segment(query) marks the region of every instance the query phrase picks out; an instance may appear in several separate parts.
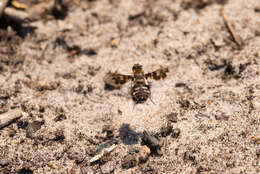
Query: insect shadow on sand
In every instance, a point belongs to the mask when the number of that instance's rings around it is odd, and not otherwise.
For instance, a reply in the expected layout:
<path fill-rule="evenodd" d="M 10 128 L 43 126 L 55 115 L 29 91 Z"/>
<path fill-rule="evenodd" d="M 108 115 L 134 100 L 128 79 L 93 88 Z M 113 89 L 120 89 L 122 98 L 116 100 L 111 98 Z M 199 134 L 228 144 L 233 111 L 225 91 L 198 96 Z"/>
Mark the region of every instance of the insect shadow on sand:
<path fill-rule="evenodd" d="M 35 32 L 37 28 L 38 27 L 32 26 L 25 26 L 16 22 L 8 20 L 3 17 L 3 18 L 1 19 L 0 28 L 5 29 L 9 26 L 11 26 L 12 30 L 15 31 L 16 35 L 20 36 L 21 38 L 25 38 L 26 36 L 35 34 Z"/>
<path fill-rule="evenodd" d="M 129 145 L 137 144 L 138 142 L 138 140 L 140 135 L 138 133 L 131 129 L 130 125 L 125 123 L 121 125 L 120 130 L 119 128 L 120 133 L 119 135 L 121 140 L 124 144 Z"/>
<path fill-rule="evenodd" d="M 104 90 L 111 91 L 118 89 L 121 89 L 118 87 L 116 87 L 106 83 L 104 86 Z"/>

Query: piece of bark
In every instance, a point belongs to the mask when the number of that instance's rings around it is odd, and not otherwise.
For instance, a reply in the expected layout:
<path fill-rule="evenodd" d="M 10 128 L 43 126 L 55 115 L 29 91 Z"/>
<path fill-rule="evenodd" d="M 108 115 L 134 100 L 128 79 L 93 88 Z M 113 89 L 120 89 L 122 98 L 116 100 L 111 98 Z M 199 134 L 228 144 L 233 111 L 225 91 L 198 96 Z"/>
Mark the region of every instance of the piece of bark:
<path fill-rule="evenodd" d="M 11 7 L 7 7 L 6 9 L 5 7 L 4 14 L 7 18 L 9 18 L 18 23 L 22 23 L 27 22 L 29 21 L 29 17 L 28 13 L 23 11 L 19 10 L 16 9 Z"/>
<path fill-rule="evenodd" d="M 17 110 L 12 110 L 8 112 L 4 113 L 0 115 L 0 129 L 8 125 L 14 121 L 22 116 L 22 111 L 19 109 L 15 109 Z"/>

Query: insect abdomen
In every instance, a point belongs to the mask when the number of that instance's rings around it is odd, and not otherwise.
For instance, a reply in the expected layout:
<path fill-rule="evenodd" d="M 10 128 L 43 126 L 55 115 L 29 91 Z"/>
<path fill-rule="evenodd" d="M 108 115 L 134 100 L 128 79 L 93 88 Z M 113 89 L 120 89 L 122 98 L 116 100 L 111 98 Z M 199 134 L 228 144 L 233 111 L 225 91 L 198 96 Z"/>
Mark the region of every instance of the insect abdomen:
<path fill-rule="evenodd" d="M 150 95 L 150 86 L 142 83 L 136 83 L 132 88 L 132 92 L 131 92 L 133 100 L 137 103 L 136 104 L 140 103 L 144 103 L 148 98 Z"/>

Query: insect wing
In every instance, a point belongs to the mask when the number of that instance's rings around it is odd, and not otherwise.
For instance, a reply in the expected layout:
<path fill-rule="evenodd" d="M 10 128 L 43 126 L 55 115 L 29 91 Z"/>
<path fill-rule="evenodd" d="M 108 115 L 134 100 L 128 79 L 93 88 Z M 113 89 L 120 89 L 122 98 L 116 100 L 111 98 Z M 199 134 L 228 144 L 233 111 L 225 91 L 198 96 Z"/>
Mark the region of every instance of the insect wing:
<path fill-rule="evenodd" d="M 116 87 L 119 87 L 128 82 L 131 80 L 133 80 L 133 77 L 130 75 L 125 75 L 116 73 L 112 73 L 110 72 L 106 75 L 105 79 L 105 83 Z"/>
<path fill-rule="evenodd" d="M 161 68 L 157 70 L 149 73 L 145 74 L 145 78 L 147 79 L 150 78 L 156 80 L 164 79 L 167 75 L 167 74 L 169 71 L 169 69 L 167 68 Z"/>

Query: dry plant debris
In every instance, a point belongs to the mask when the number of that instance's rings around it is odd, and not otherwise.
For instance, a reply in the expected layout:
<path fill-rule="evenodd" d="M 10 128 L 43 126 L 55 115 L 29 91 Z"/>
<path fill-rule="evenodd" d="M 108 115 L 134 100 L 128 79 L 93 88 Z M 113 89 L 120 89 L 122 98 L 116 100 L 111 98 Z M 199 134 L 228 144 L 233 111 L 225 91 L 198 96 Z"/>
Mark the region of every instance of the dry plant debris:
<path fill-rule="evenodd" d="M 222 15 L 228 30 L 230 33 L 233 39 L 237 45 L 241 48 L 243 45 L 243 43 L 242 38 L 238 35 L 233 27 L 231 22 L 227 16 L 224 12 L 225 11 L 221 10 L 221 15 Z"/>
<path fill-rule="evenodd" d="M 25 173 L 33 174 L 70 173 L 76 174 L 85 173 L 142 173 L 147 174 L 158 173 L 162 174 L 175 173 L 259 173 L 260 142 L 259 138 L 260 86 L 259 82 L 260 64 L 259 4 L 255 1 L 235 0 L 161 0 L 135 1 L 113 0 L 104 1 L 90 0 L 85 1 L 73 0 L 1 0 L 0 7 L 0 160 L 0 174 Z M 160 67 L 170 67 L 166 78 L 162 81 L 153 82 L 150 94 L 154 103 L 146 102 L 135 105 L 131 98 L 129 85 L 118 87 L 105 86 L 103 78 L 109 70 L 118 70 L 118 73 L 129 75 L 134 64 L 143 65 L 145 71 L 152 71 Z M 224 14 L 219 13 L 223 9 Z"/>
<path fill-rule="evenodd" d="M 4 127 L 13 122 L 22 116 L 22 111 L 19 109 L 14 109 L 16 110 L 11 110 L 7 112 L 0 115 L 0 129 Z"/>
<path fill-rule="evenodd" d="M 110 154 L 108 153 L 111 153 L 117 146 L 116 145 L 112 145 L 111 147 L 103 149 L 101 153 L 97 155 L 92 158 L 91 158 L 89 162 L 92 163 L 97 161 L 101 159 L 103 156 L 108 155 Z"/>

